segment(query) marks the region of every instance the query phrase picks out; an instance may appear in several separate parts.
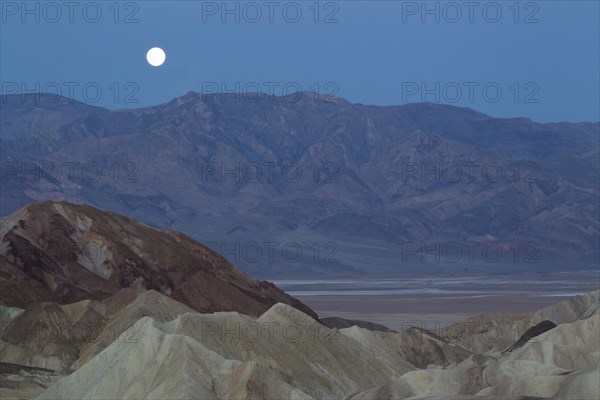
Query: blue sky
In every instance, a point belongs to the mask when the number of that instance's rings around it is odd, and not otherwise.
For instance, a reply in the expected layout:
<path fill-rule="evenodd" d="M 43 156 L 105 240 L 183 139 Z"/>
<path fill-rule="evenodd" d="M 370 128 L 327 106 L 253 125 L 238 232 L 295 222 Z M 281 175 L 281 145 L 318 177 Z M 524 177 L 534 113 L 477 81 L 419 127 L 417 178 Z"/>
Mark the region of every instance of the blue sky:
<path fill-rule="evenodd" d="M 600 10 L 598 1 L 477 2 L 409 2 L 403 1 L 277 2 L 209 2 L 193 1 L 75 2 L 71 9 L 62 2 L 15 2 L 2 0 L 0 70 L 3 94 L 41 89 L 110 108 L 132 108 L 162 103 L 191 90 L 209 92 L 222 89 L 247 93 L 259 90 L 280 95 L 300 89 L 332 93 L 354 102 L 383 105 L 427 101 L 467 106 L 498 117 L 526 116 L 538 121 L 600 121 Z M 167 53 L 167 63 L 157 68 L 147 65 L 145 51 L 154 46 L 162 47 Z"/>

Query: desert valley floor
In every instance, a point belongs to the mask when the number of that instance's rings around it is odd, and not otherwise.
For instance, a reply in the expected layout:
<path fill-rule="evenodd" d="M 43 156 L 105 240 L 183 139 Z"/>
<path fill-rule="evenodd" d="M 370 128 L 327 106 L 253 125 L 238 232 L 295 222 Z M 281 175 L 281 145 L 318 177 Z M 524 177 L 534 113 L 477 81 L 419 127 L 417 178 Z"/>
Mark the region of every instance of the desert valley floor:
<path fill-rule="evenodd" d="M 397 330 L 416 325 L 431 329 L 460 321 L 475 315 L 491 313 L 528 313 L 554 304 L 568 297 L 582 294 L 599 288 L 599 271 L 581 271 L 569 273 L 473 276 L 438 276 L 367 279 L 361 278 L 278 280 L 273 281 L 280 288 L 309 306 L 322 317 L 341 317 L 354 320 L 367 320 Z"/>

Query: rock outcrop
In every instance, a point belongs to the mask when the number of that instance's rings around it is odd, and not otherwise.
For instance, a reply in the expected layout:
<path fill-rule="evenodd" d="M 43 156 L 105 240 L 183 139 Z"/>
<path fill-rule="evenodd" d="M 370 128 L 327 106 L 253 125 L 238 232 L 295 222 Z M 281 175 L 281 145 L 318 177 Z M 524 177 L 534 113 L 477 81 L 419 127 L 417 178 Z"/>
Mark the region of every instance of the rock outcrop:
<path fill-rule="evenodd" d="M 223 257 L 205 246 L 178 232 L 155 229 L 132 219 L 85 205 L 77 205 L 65 202 L 43 202 L 30 205 L 0 220 L 0 270 L 3 276 L 0 282 L 0 304 L 22 308 L 38 302 L 72 303 L 82 300 L 99 300 L 109 297 L 124 288 L 138 288 L 157 291 L 169 296 L 199 312 L 232 311 L 258 316 L 277 303 L 286 303 L 317 319 L 316 314 L 308 307 L 277 288 L 271 283 L 252 279 L 237 269 Z"/>

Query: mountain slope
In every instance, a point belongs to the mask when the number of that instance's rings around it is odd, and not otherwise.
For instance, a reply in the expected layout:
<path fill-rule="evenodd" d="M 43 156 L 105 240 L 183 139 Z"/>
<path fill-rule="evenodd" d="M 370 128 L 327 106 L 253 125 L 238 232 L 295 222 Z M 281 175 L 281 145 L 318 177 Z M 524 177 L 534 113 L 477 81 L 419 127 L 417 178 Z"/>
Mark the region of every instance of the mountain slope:
<path fill-rule="evenodd" d="M 331 274 L 332 265 L 349 273 L 395 273 L 427 268 L 440 272 L 444 263 L 430 257 L 422 263 L 420 252 L 398 265 L 406 246 L 461 245 L 462 260 L 472 264 L 469 269 L 580 269 L 598 264 L 599 250 L 600 125 L 596 123 L 537 123 L 525 118 L 496 118 L 465 108 L 425 103 L 383 107 L 352 104 L 340 98 L 325 98 L 302 92 L 295 98 L 260 96 L 253 100 L 232 94 L 203 95 L 192 92 L 164 104 L 143 109 L 110 111 L 84 108 L 80 103 L 20 101 L 9 96 L 0 116 L 2 126 L 11 126 L 9 133 L 0 135 L 3 189 L 0 194 L 1 214 L 7 214 L 31 202 L 50 199 L 85 203 L 130 216 L 153 225 L 183 231 L 223 254 L 230 253 L 233 263 L 255 274 L 270 275 Z M 500 261 L 489 262 L 480 249 L 489 244 L 503 251 Z M 288 256 L 283 249 L 289 243 L 303 248 L 299 260 Z M 40 111 L 50 123 L 32 128 Z M 467 243 L 479 244 L 472 263 Z M 384 250 L 376 252 L 368 250 L 372 244 Z M 273 253 L 268 243 L 277 245 Z"/>
<path fill-rule="evenodd" d="M 289 304 L 316 318 L 316 314 L 306 306 L 282 292 L 269 282 L 253 280 L 238 270 L 222 257 L 203 245 L 178 232 L 158 230 L 126 217 L 96 209 L 90 206 L 65 203 L 44 202 L 30 205 L 0 220 L 1 266 L 2 272 L 0 302 L 6 305 L 24 308 L 35 302 L 46 301 L 65 303 L 88 299 L 103 299 L 126 287 L 160 291 L 200 312 L 235 311 L 251 315 L 260 315 L 274 304 L 281 302 Z"/>

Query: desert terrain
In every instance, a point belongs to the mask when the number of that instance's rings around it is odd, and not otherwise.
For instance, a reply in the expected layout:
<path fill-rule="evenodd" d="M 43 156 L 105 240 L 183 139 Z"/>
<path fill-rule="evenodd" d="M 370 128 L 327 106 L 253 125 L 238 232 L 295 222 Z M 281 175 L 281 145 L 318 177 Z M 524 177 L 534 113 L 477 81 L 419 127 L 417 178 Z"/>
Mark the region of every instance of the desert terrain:
<path fill-rule="evenodd" d="M 567 274 L 522 278 L 519 284 L 509 285 L 504 277 L 419 278 L 369 281 L 340 279 L 335 282 L 279 282 L 288 294 L 270 282 L 253 280 L 209 248 L 177 232 L 157 229 L 120 215 L 66 202 L 34 203 L 0 219 L 0 395 L 2 399 L 153 399 L 176 398 L 211 399 L 521 399 L 530 398 L 597 399 L 600 354 L 599 329 L 600 289 L 573 296 L 566 291 L 583 291 L 594 283 L 593 276 L 587 275 L 588 284 Z M 498 299 L 506 290 L 516 295 L 504 304 Z M 421 321 L 428 317 L 430 324 L 406 323 L 404 318 Z M 539 288 L 529 292 L 532 301 L 523 307 L 532 284 Z M 515 306 L 519 313 L 500 312 Z M 365 316 L 369 321 L 349 319 Z M 306 304 L 293 295 L 303 295 Z M 334 295 L 345 291 L 346 298 Z M 329 306 L 331 315 L 321 310 Z"/>
<path fill-rule="evenodd" d="M 551 305 L 563 299 L 600 288 L 600 273 L 596 271 L 582 271 L 570 273 L 489 275 L 485 276 L 440 276 L 364 279 L 360 278 L 275 280 L 276 285 L 312 308 L 322 317 L 341 317 L 354 320 L 367 320 L 397 330 L 413 325 L 433 328 L 453 323 L 475 315 L 493 313 L 528 313 Z"/>

